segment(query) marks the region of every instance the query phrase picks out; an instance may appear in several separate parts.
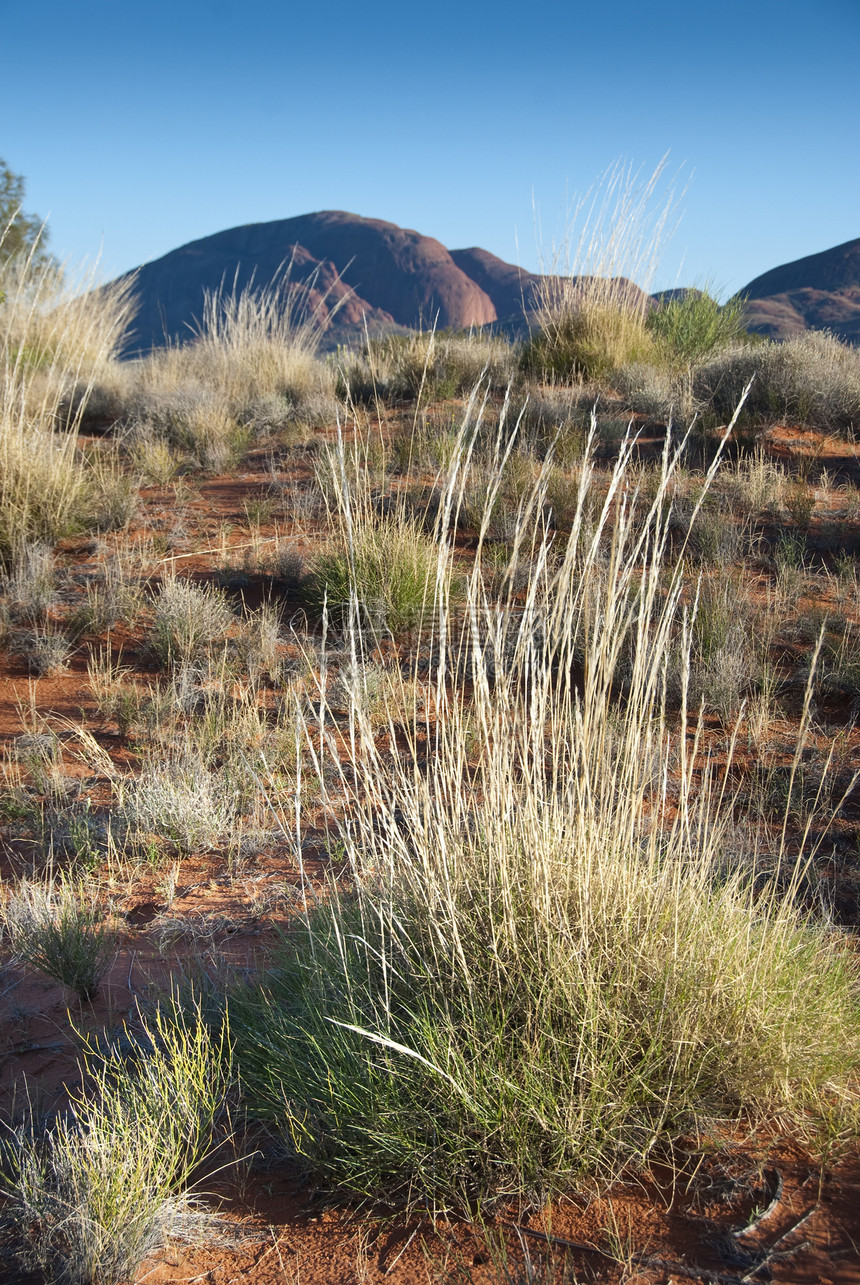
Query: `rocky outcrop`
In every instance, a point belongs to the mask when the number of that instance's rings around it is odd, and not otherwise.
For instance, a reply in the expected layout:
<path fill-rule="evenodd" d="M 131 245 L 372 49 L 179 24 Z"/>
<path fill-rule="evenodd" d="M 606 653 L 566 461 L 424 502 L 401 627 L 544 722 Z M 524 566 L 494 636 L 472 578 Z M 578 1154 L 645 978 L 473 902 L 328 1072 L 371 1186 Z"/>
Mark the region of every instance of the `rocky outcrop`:
<path fill-rule="evenodd" d="M 249 286 L 288 288 L 296 284 L 304 286 L 303 307 L 328 322 L 324 347 L 354 341 L 366 331 L 373 335 L 433 326 L 456 329 L 493 324 L 513 335 L 526 334 L 538 303 L 541 285 L 553 280 L 519 268 L 478 247 L 448 251 L 438 240 L 384 221 L 340 211 L 324 211 L 288 219 L 233 228 L 187 244 L 140 268 L 135 279 L 140 308 L 125 350 L 129 353 L 192 338 L 202 319 L 205 293 L 241 291 Z M 746 287 L 748 328 L 773 338 L 785 339 L 811 328 L 827 328 L 843 339 L 860 344 L 860 239 L 765 272 Z M 648 300 L 635 284 L 619 278 L 616 285 L 645 307 L 688 292 L 674 289 Z"/>
<path fill-rule="evenodd" d="M 521 317 L 534 309 L 537 301 L 537 289 L 542 278 L 504 261 L 477 246 L 472 248 L 450 251 L 451 257 L 457 266 L 479 286 L 491 300 L 499 319 Z"/>
<path fill-rule="evenodd" d="M 335 210 L 285 220 L 235 227 L 183 246 L 137 269 L 135 289 L 141 303 L 127 349 L 141 351 L 172 341 L 182 342 L 192 337 L 201 320 L 206 292 L 242 290 L 249 286 L 268 287 L 272 282 L 309 284 L 306 304 L 325 317 L 339 304 L 328 338 L 329 345 L 368 328 L 371 333 L 423 326 L 455 327 L 479 326 L 495 321 L 498 314 L 490 296 L 458 266 L 441 242 L 392 224 Z"/>
<path fill-rule="evenodd" d="M 748 329 L 775 339 L 788 339 L 809 329 L 828 329 L 847 342 L 860 343 L 860 238 L 825 251 L 808 256 L 770 270 L 751 281 L 740 293 L 747 298 L 746 314 Z"/>

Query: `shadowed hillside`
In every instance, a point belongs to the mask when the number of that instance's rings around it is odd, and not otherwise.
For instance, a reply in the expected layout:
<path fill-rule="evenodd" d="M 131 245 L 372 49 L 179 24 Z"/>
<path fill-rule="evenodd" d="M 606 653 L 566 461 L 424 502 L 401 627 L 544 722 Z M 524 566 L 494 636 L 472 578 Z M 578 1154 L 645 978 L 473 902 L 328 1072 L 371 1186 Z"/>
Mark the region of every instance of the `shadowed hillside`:
<path fill-rule="evenodd" d="M 775 339 L 787 339 L 809 329 L 828 329 L 845 341 L 856 343 L 860 340 L 860 238 L 833 248 L 777 267 L 757 277 L 741 291 L 749 300 L 747 311 L 749 329 Z"/>

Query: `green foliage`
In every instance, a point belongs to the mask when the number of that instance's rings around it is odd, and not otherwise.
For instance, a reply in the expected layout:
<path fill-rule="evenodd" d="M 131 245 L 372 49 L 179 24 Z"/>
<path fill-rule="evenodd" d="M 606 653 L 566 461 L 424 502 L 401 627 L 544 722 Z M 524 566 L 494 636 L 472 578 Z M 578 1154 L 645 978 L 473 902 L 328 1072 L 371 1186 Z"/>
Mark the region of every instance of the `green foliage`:
<path fill-rule="evenodd" d="M 646 322 L 646 327 L 655 340 L 659 354 L 669 365 L 687 369 L 738 341 L 744 334 L 744 300 L 736 296 L 722 306 L 706 291 L 691 288 L 676 297 L 667 299 L 649 313 Z"/>
<path fill-rule="evenodd" d="M 110 923 L 81 889 L 66 881 L 44 885 L 24 881 L 12 895 L 6 909 L 6 919 L 15 952 L 21 960 L 74 990 L 83 1001 L 92 999 L 116 952 L 116 935 Z"/>
<path fill-rule="evenodd" d="M 305 601 L 316 614 L 321 615 L 324 607 L 332 620 L 340 626 L 346 622 L 353 607 L 363 624 L 375 629 L 395 633 L 418 625 L 433 602 L 437 564 L 433 543 L 418 526 L 406 520 L 372 519 L 360 523 L 351 538 L 316 556 L 302 590 Z"/>
<path fill-rule="evenodd" d="M 35 259 L 44 261 L 50 258 L 45 249 L 48 233 L 40 216 L 26 214 L 22 209 L 25 198 L 25 181 L 23 177 L 14 173 L 0 157 L 0 265 L 13 258 L 25 258 L 31 254 Z M 0 303 L 4 297 L 0 290 Z"/>
<path fill-rule="evenodd" d="M 532 337 L 524 350 L 522 360 L 525 371 L 545 378 L 566 381 L 579 379 L 606 383 L 619 367 L 649 360 L 653 354 L 653 341 L 640 312 L 609 301 L 573 309 L 555 318 L 545 320 L 543 325 Z"/>
<path fill-rule="evenodd" d="M 174 1238 L 194 1243 L 214 1231 L 216 1219 L 186 1192 L 193 1172 L 210 1150 L 213 1124 L 222 1104 L 231 1069 L 226 1030 L 213 1036 L 202 1021 L 198 1008 L 184 1014 L 172 1003 L 103 1052 L 87 1047 L 83 1067 L 89 1091 L 73 1099 L 71 1109 L 43 1132 L 33 1121 L 16 1129 L 3 1147 L 7 1222 L 15 1234 L 23 1266 L 40 1268 L 48 1281 L 64 1285 L 116 1285 L 135 1278 L 142 1261 Z"/>

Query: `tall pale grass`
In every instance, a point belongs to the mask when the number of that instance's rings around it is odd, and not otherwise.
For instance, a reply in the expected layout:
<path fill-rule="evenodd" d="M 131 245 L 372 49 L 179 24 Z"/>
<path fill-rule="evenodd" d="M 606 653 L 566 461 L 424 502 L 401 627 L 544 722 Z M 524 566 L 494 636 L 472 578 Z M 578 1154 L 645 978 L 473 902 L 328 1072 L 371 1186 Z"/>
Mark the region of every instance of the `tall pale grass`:
<path fill-rule="evenodd" d="M 574 376 L 601 381 L 607 379 L 617 367 L 652 357 L 655 345 L 645 325 L 649 301 L 648 294 L 658 262 L 662 243 L 676 203 L 673 191 L 657 202 L 666 168 L 665 158 L 644 183 L 631 166 L 618 163 L 605 173 L 593 189 L 576 203 L 561 240 L 544 255 L 534 308 L 538 331 L 526 353 L 527 365 L 558 376 Z"/>
<path fill-rule="evenodd" d="M 98 287 L 94 269 L 73 273 L 32 257 L 2 264 L 0 285 L 5 297 L 0 313 L 0 559 L 7 561 L 12 550 L 22 539 L 51 539 L 99 518 L 100 480 L 77 453 L 77 434 L 88 394 L 113 359 L 120 338 L 133 313 L 132 285 Z"/>
<path fill-rule="evenodd" d="M 776 1109 L 797 1121 L 821 1108 L 835 1115 L 851 1098 L 860 1040 L 856 966 L 842 943 L 798 905 L 799 865 L 786 884 L 756 885 L 756 844 L 737 854 L 730 775 L 709 764 L 699 724 L 686 711 L 693 624 L 682 603 L 681 563 L 670 558 L 671 481 L 679 456 L 667 452 L 656 492 L 637 494 L 629 440 L 624 444 L 599 514 L 590 513 L 591 467 L 583 464 L 570 536 L 560 547 L 542 523 L 549 463 L 521 507 L 511 558 L 530 567 L 525 589 L 499 603 L 485 595 L 482 561 L 489 519 L 479 533 L 476 565 L 459 609 L 449 591 L 450 532 L 469 467 L 468 430 L 448 474 L 437 534 L 440 573 L 434 584 L 433 627 L 416 646 L 429 665 L 430 689 L 424 704 L 391 699 L 385 748 L 378 713 L 353 700 L 347 741 L 329 736 L 322 689 L 319 723 L 305 725 L 324 797 L 332 785 L 349 801 L 339 835 L 350 875 L 317 901 L 307 892 L 303 921 L 266 979 L 232 996 L 237 1055 L 249 1108 L 271 1119 L 315 1178 L 353 1194 L 449 1207 L 508 1197 L 541 1198 L 640 1164 L 660 1145 L 707 1121 Z M 354 627 L 345 644 L 359 660 L 367 643 Z M 499 437 L 499 479 L 512 430 L 502 422 Z M 681 715 L 667 700 L 680 669 Z"/>
<path fill-rule="evenodd" d="M 223 290 L 207 293 L 198 329 L 190 342 L 157 350 L 134 367 L 133 417 L 185 449 L 194 449 L 196 440 L 207 432 L 226 438 L 263 417 L 267 420 L 334 418 L 334 372 L 317 355 L 326 325 L 338 308 L 325 295 L 314 303 L 313 283 L 290 286 L 288 279 L 265 288 L 229 293 Z M 280 400 L 280 409 L 272 405 L 272 398 Z"/>

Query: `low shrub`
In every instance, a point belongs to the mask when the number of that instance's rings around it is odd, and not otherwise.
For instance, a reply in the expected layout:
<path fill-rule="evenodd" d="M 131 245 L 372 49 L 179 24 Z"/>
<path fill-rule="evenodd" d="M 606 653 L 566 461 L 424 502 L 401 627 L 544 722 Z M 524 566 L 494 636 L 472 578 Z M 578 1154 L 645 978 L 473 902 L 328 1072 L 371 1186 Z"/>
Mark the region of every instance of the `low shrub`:
<path fill-rule="evenodd" d="M 43 1130 L 32 1120 L 14 1130 L 2 1147 L 4 1173 L 0 1181 L 7 1200 L 2 1218 L 17 1240 L 21 1265 L 41 1270 L 48 1281 L 63 1285 L 116 1285 L 134 1278 L 144 1260 L 172 1240 L 199 1243 L 201 1238 L 217 1238 L 217 1218 L 187 1191 L 193 1173 L 211 1149 L 213 1128 L 231 1075 L 227 1034 L 212 1035 L 196 1010 L 184 1015 L 173 1005 L 141 1023 L 140 1031 L 103 1054 L 89 1049 L 83 1057 L 87 1092 L 74 1098 L 69 1111 Z"/>
<path fill-rule="evenodd" d="M 117 937 L 109 919 L 102 914 L 92 897 L 87 895 L 82 888 L 64 880 L 55 880 L 43 885 L 25 880 L 11 894 L 5 910 L 6 925 L 17 957 L 73 990 L 85 1001 L 92 999 L 116 954 Z"/>
<path fill-rule="evenodd" d="M 358 352 L 339 354 L 338 385 L 341 395 L 358 403 L 372 402 L 376 398 L 402 400 L 420 397 L 423 403 L 470 393 L 480 380 L 489 388 L 503 389 L 516 378 L 518 367 L 518 346 L 502 336 L 480 333 L 454 333 L 432 330 L 415 334 L 395 335 L 369 341 Z"/>
<path fill-rule="evenodd" d="M 781 420 L 844 435 L 852 439 L 860 420 L 860 352 L 855 348 L 841 343 L 827 332 L 812 331 L 782 343 L 766 343 L 752 347 L 735 347 L 704 365 L 695 375 L 694 390 L 697 397 L 709 402 L 718 415 L 728 418 L 750 379 L 753 383 L 744 410 L 744 417 L 766 422 Z"/>
<path fill-rule="evenodd" d="M 738 343 L 745 333 L 744 318 L 744 301 L 736 296 L 722 305 L 705 290 L 689 289 L 663 298 L 657 307 L 650 311 L 646 318 L 646 327 L 655 340 L 659 358 L 669 366 L 682 371 L 690 370 L 712 355 Z"/>

